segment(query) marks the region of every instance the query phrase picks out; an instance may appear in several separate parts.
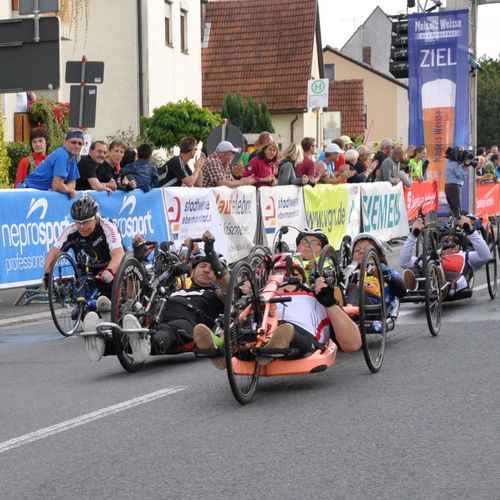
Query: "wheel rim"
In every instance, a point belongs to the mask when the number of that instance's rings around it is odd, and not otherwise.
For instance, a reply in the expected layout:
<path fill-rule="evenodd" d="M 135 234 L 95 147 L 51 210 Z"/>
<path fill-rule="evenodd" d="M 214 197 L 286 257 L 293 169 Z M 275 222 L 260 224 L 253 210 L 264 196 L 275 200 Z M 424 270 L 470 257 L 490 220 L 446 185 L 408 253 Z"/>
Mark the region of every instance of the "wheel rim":
<path fill-rule="evenodd" d="M 226 363 L 226 368 L 231 389 L 236 399 L 242 404 L 248 403 L 254 394 L 258 380 L 259 368 L 250 351 L 256 340 L 256 327 L 260 322 L 260 305 L 258 297 L 258 287 L 253 270 L 248 263 L 240 262 L 232 272 L 226 297 L 224 317 L 224 339 Z M 250 282 L 251 290 L 246 293 L 242 291 L 241 286 Z M 248 313 L 243 318 L 244 310 Z"/>
<path fill-rule="evenodd" d="M 428 266 L 426 281 L 426 296 L 425 294 L 427 319 L 429 328 L 432 335 L 436 335 L 439 333 L 441 321 L 442 303 L 442 294 L 440 281 L 436 264 L 434 262 L 430 262 Z"/>
<path fill-rule="evenodd" d="M 488 290 L 491 299 L 495 299 L 497 288 L 497 252 L 495 239 L 493 235 L 494 234 L 490 234 L 488 244 L 492 257 L 491 261 L 486 264 L 486 271 Z"/>

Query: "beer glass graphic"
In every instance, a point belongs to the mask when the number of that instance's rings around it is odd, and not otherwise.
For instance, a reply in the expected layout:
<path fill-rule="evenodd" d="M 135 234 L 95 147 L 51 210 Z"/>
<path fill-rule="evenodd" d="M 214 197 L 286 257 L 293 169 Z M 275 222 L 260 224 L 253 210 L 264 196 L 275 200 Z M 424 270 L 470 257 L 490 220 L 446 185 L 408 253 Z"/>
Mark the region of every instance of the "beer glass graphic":
<path fill-rule="evenodd" d="M 429 160 L 428 179 L 439 181 L 439 190 L 444 192 L 445 176 L 445 152 L 447 148 L 453 144 L 455 113 L 456 84 L 452 81 L 448 79 L 437 79 L 423 84 L 421 90 L 423 114 L 424 138 Z"/>

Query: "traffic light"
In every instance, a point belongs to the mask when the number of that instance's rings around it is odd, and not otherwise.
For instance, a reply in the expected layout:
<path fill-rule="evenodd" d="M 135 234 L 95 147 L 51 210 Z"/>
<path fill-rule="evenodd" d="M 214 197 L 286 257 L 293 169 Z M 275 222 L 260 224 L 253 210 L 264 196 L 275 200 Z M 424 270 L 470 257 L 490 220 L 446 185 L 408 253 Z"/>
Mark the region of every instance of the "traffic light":
<path fill-rule="evenodd" d="M 408 78 L 408 20 L 405 14 L 392 19 L 391 49 L 389 72 L 397 79 Z"/>

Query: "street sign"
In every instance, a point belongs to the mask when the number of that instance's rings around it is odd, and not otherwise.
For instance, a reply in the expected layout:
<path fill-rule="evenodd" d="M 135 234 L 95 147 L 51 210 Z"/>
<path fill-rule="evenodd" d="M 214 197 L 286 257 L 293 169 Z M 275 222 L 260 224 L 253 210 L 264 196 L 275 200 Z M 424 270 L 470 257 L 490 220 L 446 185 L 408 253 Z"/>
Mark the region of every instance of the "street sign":
<path fill-rule="evenodd" d="M 72 85 L 70 88 L 70 105 L 69 126 L 73 128 L 92 128 L 95 126 L 97 91 L 97 86 L 91 85 L 81 87 L 78 85 Z"/>
<path fill-rule="evenodd" d="M 55 13 L 59 11 L 59 0 L 38 0 L 38 13 Z M 19 0 L 19 15 L 29 15 L 34 13 L 36 5 L 35 4 L 35 0 Z"/>
<path fill-rule="evenodd" d="M 35 22 L 34 18 L 5 20 L 0 20 L 0 92 L 6 93 L 33 90 L 50 90 L 59 88 L 60 82 L 59 19 L 55 17 L 42 17 L 38 19 L 40 41 L 36 44 L 34 40 L 35 28 Z"/>
<path fill-rule="evenodd" d="M 320 79 L 314 80 L 312 79 L 308 81 L 307 107 L 310 109 L 328 108 L 329 90 L 329 79 Z"/>
<path fill-rule="evenodd" d="M 84 83 L 98 84 L 103 83 L 104 69 L 104 62 L 97 61 L 93 62 L 89 61 L 85 63 Z M 82 83 L 82 61 L 68 61 L 66 64 L 65 83 Z"/>

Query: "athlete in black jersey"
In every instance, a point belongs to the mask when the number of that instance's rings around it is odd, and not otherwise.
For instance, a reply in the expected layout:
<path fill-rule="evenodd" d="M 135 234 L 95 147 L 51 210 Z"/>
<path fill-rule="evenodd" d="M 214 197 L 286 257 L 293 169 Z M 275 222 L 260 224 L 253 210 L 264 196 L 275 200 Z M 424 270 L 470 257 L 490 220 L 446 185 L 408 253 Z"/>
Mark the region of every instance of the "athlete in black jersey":
<path fill-rule="evenodd" d="M 74 202 L 71 208 L 71 215 L 75 222 L 67 226 L 61 234 L 54 246 L 49 251 L 45 261 L 45 270 L 44 281 L 46 285 L 51 263 L 59 252 L 73 250 L 77 263 L 81 268 L 88 267 L 97 279 L 96 284 L 101 293 L 109 297 L 111 293 L 111 283 L 124 255 L 124 248 L 119 230 L 115 223 L 108 219 L 99 215 L 98 211 L 99 207 L 93 198 L 86 194 Z"/>

